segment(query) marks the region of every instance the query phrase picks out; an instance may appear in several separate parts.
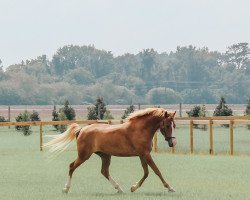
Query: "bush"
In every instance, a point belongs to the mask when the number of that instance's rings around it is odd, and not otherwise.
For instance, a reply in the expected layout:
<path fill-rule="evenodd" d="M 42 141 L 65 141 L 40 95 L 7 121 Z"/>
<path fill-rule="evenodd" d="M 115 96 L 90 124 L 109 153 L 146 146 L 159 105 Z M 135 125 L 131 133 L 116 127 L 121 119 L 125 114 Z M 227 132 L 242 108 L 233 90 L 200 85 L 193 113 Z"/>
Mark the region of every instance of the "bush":
<path fill-rule="evenodd" d="M 248 99 L 246 108 L 245 113 L 245 115 L 250 116 L 250 99 Z M 250 131 L 250 124 L 248 124 L 247 127 Z"/>
<path fill-rule="evenodd" d="M 56 110 L 56 106 L 54 106 L 54 108 L 52 112 L 52 121 L 59 121 L 59 114 Z M 57 131 L 58 129 L 58 125 L 53 125 L 53 126 Z"/>
<path fill-rule="evenodd" d="M 193 108 L 189 111 L 185 112 L 187 113 L 189 117 L 199 117 L 199 114 L 201 110 L 201 107 L 199 106 L 194 106 L 194 108 Z"/>
<path fill-rule="evenodd" d="M 98 119 L 97 116 L 95 107 L 88 107 L 87 110 L 88 110 L 87 119 L 90 120 L 97 120 Z"/>
<path fill-rule="evenodd" d="M 124 119 L 126 119 L 129 115 L 129 114 L 134 112 L 135 110 L 135 106 L 134 105 L 130 105 L 125 111 L 121 118 Z"/>
<path fill-rule="evenodd" d="M 31 117 L 30 119 L 31 114 L 26 110 L 24 112 L 19 114 L 16 118 L 16 121 L 19 122 L 24 122 L 31 121 Z M 15 126 L 15 129 L 18 131 L 22 131 L 25 136 L 27 136 L 31 134 L 33 132 L 30 130 L 30 126 Z"/>
<path fill-rule="evenodd" d="M 219 104 L 216 108 L 213 114 L 215 116 L 232 116 L 232 110 L 229 108 L 228 107 L 226 104 L 225 98 L 223 97 L 221 97 Z"/>
<path fill-rule="evenodd" d="M 95 105 L 92 107 L 88 107 L 88 112 L 87 116 L 88 120 L 90 120 L 103 119 L 104 117 L 105 112 L 107 111 L 106 106 L 102 97 L 97 97 Z"/>
<path fill-rule="evenodd" d="M 63 125 L 58 125 L 58 130 L 62 133 L 66 131 L 67 127 L 67 125 L 65 124 L 61 124 Z M 67 118 L 65 114 L 63 113 L 65 112 L 60 112 L 59 115 L 59 121 L 63 121 L 67 120 Z"/>
<path fill-rule="evenodd" d="M 105 120 L 109 120 L 114 119 L 114 118 L 109 110 L 105 110 L 107 111 L 104 113 L 104 115 L 103 119 Z"/>
<path fill-rule="evenodd" d="M 33 111 L 30 115 L 31 122 L 32 121 L 41 121 L 40 117 L 38 112 L 33 110 Z"/>
<path fill-rule="evenodd" d="M 201 106 L 203 107 L 199 106 L 194 106 L 194 108 L 193 108 L 189 111 L 185 112 L 187 113 L 189 117 L 206 117 L 207 112 L 206 109 L 205 105 Z M 195 123 L 194 128 L 201 128 L 203 130 L 207 130 L 207 126 L 205 125 L 200 125 L 200 126 L 196 124 Z"/>
<path fill-rule="evenodd" d="M 228 107 L 226 104 L 225 98 L 223 97 L 221 97 L 219 104 L 216 108 L 213 114 L 215 116 L 232 116 L 232 110 L 229 108 Z M 222 126 L 226 127 L 230 127 L 229 126 L 227 123 L 226 125 L 222 125 Z"/>
<path fill-rule="evenodd" d="M 65 114 L 66 118 L 65 120 L 75 120 L 75 115 L 76 117 L 75 110 L 71 107 L 69 106 L 69 102 L 67 99 L 64 104 L 64 108 L 63 106 L 59 111 L 59 113 L 63 113 L 62 112 Z"/>
<path fill-rule="evenodd" d="M 0 116 L 0 122 L 6 122 L 7 120 L 2 116 Z"/>

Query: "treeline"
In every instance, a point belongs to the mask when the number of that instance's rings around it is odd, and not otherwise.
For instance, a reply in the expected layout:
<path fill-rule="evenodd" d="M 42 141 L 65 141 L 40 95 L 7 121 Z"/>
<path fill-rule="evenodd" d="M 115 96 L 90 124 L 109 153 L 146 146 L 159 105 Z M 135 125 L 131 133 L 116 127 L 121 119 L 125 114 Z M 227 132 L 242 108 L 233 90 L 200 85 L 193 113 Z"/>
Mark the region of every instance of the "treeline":
<path fill-rule="evenodd" d="M 94 103 L 97 96 L 103 96 L 107 104 L 134 104 L 138 103 L 147 104 L 195 103 L 217 103 L 222 95 L 226 98 L 228 103 L 245 103 L 250 96 L 250 69 L 249 48 L 248 43 L 239 43 L 228 47 L 225 53 L 215 51 L 211 51 L 207 48 L 197 48 L 193 46 L 178 47 L 175 51 L 168 53 L 159 53 L 152 49 L 147 49 L 143 50 L 137 54 L 126 54 L 116 57 L 109 51 L 101 50 L 97 49 L 93 46 L 77 46 L 69 45 L 58 49 L 50 61 L 45 54 L 34 59 L 23 61 L 21 63 L 10 66 L 4 71 L 0 60 L 0 104 L 5 105 L 14 105 L 25 104 L 32 105 L 61 104 L 67 99 L 73 104 L 85 104 Z"/>

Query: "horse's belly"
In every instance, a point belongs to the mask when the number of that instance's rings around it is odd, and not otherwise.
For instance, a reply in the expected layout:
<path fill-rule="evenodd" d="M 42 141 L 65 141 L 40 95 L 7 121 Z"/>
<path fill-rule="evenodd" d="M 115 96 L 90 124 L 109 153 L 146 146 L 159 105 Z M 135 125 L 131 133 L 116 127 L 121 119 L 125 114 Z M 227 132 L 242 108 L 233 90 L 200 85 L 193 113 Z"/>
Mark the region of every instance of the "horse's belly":
<path fill-rule="evenodd" d="M 96 149 L 98 151 L 100 151 L 107 154 L 115 156 L 127 157 L 128 156 L 137 156 L 138 154 L 138 152 L 133 147 L 125 138 L 120 138 L 110 137 L 108 138 L 106 137 L 101 139 L 97 142 Z"/>

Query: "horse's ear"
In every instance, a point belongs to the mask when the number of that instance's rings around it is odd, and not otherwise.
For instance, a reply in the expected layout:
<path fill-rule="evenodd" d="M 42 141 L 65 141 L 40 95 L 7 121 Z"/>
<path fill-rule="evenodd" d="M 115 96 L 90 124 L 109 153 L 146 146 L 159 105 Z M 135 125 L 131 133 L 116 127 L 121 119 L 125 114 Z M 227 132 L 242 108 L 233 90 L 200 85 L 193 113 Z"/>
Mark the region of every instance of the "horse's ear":
<path fill-rule="evenodd" d="M 166 110 L 164 116 L 166 119 L 169 115 Z"/>
<path fill-rule="evenodd" d="M 173 114 L 174 117 L 176 113 L 176 110 Z"/>

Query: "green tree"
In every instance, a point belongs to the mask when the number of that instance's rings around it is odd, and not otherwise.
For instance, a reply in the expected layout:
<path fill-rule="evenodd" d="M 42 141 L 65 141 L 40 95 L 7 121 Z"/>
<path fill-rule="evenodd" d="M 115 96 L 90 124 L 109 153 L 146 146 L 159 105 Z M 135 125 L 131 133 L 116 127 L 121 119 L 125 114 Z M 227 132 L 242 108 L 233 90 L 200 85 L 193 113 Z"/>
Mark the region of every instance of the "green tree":
<path fill-rule="evenodd" d="M 87 119 L 90 120 L 97 120 L 98 119 L 97 114 L 95 107 L 88 107 L 87 110 L 88 110 Z"/>
<path fill-rule="evenodd" d="M 129 115 L 129 114 L 134 112 L 135 110 L 135 106 L 133 105 L 131 105 L 127 108 L 126 109 L 124 112 L 124 113 L 121 118 L 124 119 L 126 119 Z"/>
<path fill-rule="evenodd" d="M 62 133 L 66 131 L 67 127 L 67 125 L 65 124 L 60 124 L 62 125 L 58 125 L 58 130 Z M 59 121 L 63 121 L 67 120 L 67 118 L 64 112 L 60 112 L 59 115 Z"/>
<path fill-rule="evenodd" d="M 64 108 L 63 106 L 59 111 L 59 113 L 64 113 L 66 117 L 66 120 L 75 120 L 75 115 L 76 117 L 75 110 L 71 107 L 69 106 L 69 102 L 67 99 L 64 104 Z"/>
<path fill-rule="evenodd" d="M 157 53 L 154 49 L 144 49 L 143 51 L 139 53 L 140 57 L 142 61 L 141 60 L 142 64 L 142 68 L 141 73 L 143 79 L 147 79 L 151 80 L 151 75 L 153 72 L 153 71 L 156 67 L 155 57 Z"/>
<path fill-rule="evenodd" d="M 109 120 L 114 119 L 114 118 L 111 113 L 110 110 L 106 110 L 106 112 L 104 114 L 103 119 L 105 120 Z"/>
<path fill-rule="evenodd" d="M 191 110 L 186 112 L 187 113 L 189 117 L 206 117 L 207 113 L 207 111 L 205 105 L 201 105 L 203 106 L 194 106 Z M 207 126 L 205 125 L 200 125 L 200 126 L 196 124 L 195 123 L 194 128 L 201 128 L 203 130 L 207 130 Z"/>
<path fill-rule="evenodd" d="M 59 114 L 56 110 L 56 107 L 55 104 L 52 112 L 52 121 L 59 121 Z M 57 131 L 58 129 L 58 125 L 53 125 L 53 126 Z"/>
<path fill-rule="evenodd" d="M 88 110 L 88 114 L 87 116 L 89 120 L 102 119 L 104 118 L 104 115 L 106 111 L 107 111 L 106 106 L 104 102 L 103 97 L 97 97 L 95 105 L 93 107 L 89 107 Z"/>
<path fill-rule="evenodd" d="M 156 104 L 170 104 L 183 102 L 182 101 L 181 95 L 177 92 L 170 88 L 158 87 L 160 88 L 154 88 L 150 90 L 149 91 L 146 95 L 146 98 L 149 103 Z"/>
<path fill-rule="evenodd" d="M 16 122 L 26 122 L 31 121 L 30 116 L 31 115 L 26 109 L 24 112 L 19 114 L 16 118 Z M 32 132 L 30 128 L 30 126 L 15 126 L 15 128 L 17 131 L 21 131 L 23 134 L 23 135 L 27 136 L 31 134 Z"/>
<path fill-rule="evenodd" d="M 31 112 L 30 115 L 30 120 L 33 121 L 41 121 L 39 114 L 37 111 L 33 110 L 32 114 Z"/>
<path fill-rule="evenodd" d="M 223 97 L 221 97 L 219 104 L 216 108 L 213 114 L 215 116 L 232 116 L 232 111 L 226 104 L 225 98 Z M 221 126 L 228 127 L 230 126 L 227 124 Z"/>
<path fill-rule="evenodd" d="M 8 121 L 4 118 L 6 117 L 0 116 L 0 122 L 5 122 Z"/>
<path fill-rule="evenodd" d="M 226 61 L 227 63 L 232 65 L 234 69 L 246 69 L 247 65 L 249 61 L 249 56 L 250 52 L 249 50 L 248 43 L 244 42 L 240 43 L 234 44 L 228 47 L 225 55 L 226 57 Z"/>
<path fill-rule="evenodd" d="M 213 114 L 215 116 L 232 116 L 232 111 L 226 104 L 225 98 L 223 97 L 221 97 L 219 104 L 216 108 Z"/>

